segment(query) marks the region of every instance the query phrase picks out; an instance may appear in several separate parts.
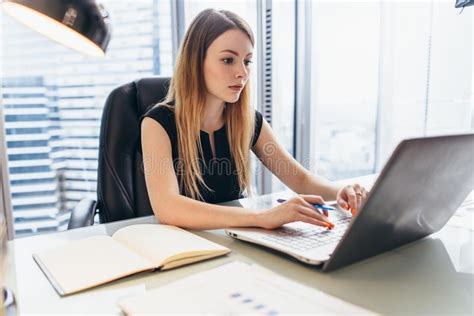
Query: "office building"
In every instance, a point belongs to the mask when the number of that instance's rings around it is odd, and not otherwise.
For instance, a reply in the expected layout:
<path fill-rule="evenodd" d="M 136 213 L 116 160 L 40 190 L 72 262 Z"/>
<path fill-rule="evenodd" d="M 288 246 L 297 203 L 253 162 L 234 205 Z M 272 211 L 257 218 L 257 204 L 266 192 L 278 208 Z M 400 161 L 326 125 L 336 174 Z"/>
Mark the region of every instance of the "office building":
<path fill-rule="evenodd" d="M 51 41 L 4 15 L 2 19 L 3 27 L 2 39 L 4 47 L 9 47 L 3 53 L 3 97 L 12 198 L 14 225 L 17 235 L 22 236 L 33 233 L 66 229 L 70 211 L 82 198 L 96 198 L 97 161 L 100 121 L 105 98 L 112 89 L 119 85 L 141 77 L 171 73 L 172 62 L 170 2 L 151 0 L 137 2 L 125 1 L 102 1 L 109 11 L 112 20 L 113 38 L 105 58 L 85 57 Z"/>

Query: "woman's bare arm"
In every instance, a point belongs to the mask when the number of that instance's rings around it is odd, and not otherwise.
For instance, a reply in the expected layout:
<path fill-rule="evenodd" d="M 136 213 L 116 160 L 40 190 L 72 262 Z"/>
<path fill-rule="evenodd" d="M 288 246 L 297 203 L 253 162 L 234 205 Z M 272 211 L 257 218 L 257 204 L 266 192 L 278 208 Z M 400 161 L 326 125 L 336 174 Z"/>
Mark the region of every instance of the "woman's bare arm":
<path fill-rule="evenodd" d="M 295 192 L 299 194 L 316 194 L 327 200 L 337 200 L 337 202 L 343 209 L 351 209 L 353 214 L 361 206 L 363 201 L 366 199 L 367 193 L 364 187 L 357 183 L 343 187 L 315 174 L 313 174 L 294 159 L 278 141 L 269 124 L 264 120 L 261 132 L 257 142 L 254 147 L 253 150 L 262 163 L 286 185 Z"/>
<path fill-rule="evenodd" d="M 339 187 L 326 179 L 313 174 L 294 159 L 282 145 L 278 141 L 269 124 L 263 119 L 263 125 L 258 140 L 253 149 L 256 155 L 269 170 L 275 175 L 287 186 L 296 193 L 303 194 L 317 194 L 328 200 L 335 200 Z"/>
<path fill-rule="evenodd" d="M 176 174 L 173 168 L 171 143 L 166 132 L 160 124 L 149 118 L 145 118 L 142 123 L 142 144 L 144 164 L 144 170 L 147 190 L 154 213 L 160 223 L 173 225 L 191 229 L 215 229 L 229 227 L 260 227 L 271 229 L 279 227 L 289 222 L 301 221 L 328 228 L 333 227 L 328 218 L 315 210 L 311 203 L 324 203 L 321 197 L 312 195 L 303 195 L 297 196 L 280 205 L 268 209 L 258 210 L 237 207 L 216 205 L 198 201 L 180 195 Z"/>
<path fill-rule="evenodd" d="M 169 224 L 192 229 L 213 229 L 225 227 L 240 226 L 258 226 L 257 214 L 256 210 L 241 208 L 242 207 L 223 206 L 197 201 L 187 197 L 180 195 L 177 178 L 173 168 L 171 143 L 167 134 L 163 127 L 153 119 L 145 118 L 142 123 L 142 143 L 144 166 L 144 171 L 147 189 L 153 211 L 159 222 L 165 224 Z"/>

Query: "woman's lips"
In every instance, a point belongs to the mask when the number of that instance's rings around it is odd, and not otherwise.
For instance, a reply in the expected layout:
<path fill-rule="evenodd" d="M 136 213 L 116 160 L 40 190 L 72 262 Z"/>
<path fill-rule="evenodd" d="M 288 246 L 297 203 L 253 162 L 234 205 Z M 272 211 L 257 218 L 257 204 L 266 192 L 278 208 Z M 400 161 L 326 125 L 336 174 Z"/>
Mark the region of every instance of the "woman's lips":
<path fill-rule="evenodd" d="M 230 86 L 229 88 L 234 91 L 237 92 L 241 91 L 242 90 L 242 86 L 238 85 L 239 86 Z"/>

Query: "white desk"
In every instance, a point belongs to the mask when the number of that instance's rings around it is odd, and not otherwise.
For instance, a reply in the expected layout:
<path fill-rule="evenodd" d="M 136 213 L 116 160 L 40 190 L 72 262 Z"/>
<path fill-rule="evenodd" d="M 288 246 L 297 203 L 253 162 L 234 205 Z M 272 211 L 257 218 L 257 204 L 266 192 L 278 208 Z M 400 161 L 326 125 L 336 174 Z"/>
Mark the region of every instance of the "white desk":
<path fill-rule="evenodd" d="M 196 234 L 223 245 L 234 251 L 228 256 L 179 268 L 174 270 L 133 276 L 78 294 L 63 298 L 59 297 L 32 258 L 31 254 L 75 240 L 95 235 L 111 234 L 120 227 L 140 223 L 155 223 L 154 216 L 83 228 L 65 232 L 19 239 L 13 241 L 8 244 L 7 275 L 6 283 L 15 293 L 20 313 L 41 313 L 45 314 L 62 313 L 118 313 L 113 294 L 128 289 L 151 289 L 188 275 L 209 269 L 234 260 L 256 263 L 277 273 L 377 313 L 396 313 L 400 314 L 413 313 L 472 314 L 474 310 L 473 305 L 474 270 L 473 233 L 472 228 L 460 228 L 448 225 L 439 232 L 424 239 L 392 251 L 328 274 L 322 272 L 279 253 L 229 238 L 221 230 L 196 232 Z M 257 207 L 266 201 L 274 201 L 282 196 L 281 193 L 241 200 L 242 205 Z"/>

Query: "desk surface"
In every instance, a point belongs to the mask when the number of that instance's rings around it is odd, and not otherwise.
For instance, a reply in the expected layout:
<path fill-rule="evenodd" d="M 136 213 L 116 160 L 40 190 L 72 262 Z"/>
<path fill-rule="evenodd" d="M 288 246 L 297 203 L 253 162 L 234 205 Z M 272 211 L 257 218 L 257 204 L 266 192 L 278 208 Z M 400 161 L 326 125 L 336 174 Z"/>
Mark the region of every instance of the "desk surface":
<path fill-rule="evenodd" d="M 153 216 L 82 228 L 64 232 L 17 239 L 8 243 L 7 274 L 6 283 L 15 293 L 20 313 L 83 313 L 87 312 L 104 313 L 119 313 L 115 303 L 116 298 L 106 299 L 107 295 L 130 289 L 152 289 L 186 276 L 236 260 L 258 264 L 279 274 L 316 289 L 377 313 L 440 313 L 447 314 L 460 313 L 473 314 L 474 260 L 472 223 L 464 228 L 448 224 L 439 232 L 421 240 L 331 273 L 323 273 L 314 267 L 303 264 L 289 257 L 268 249 L 232 239 L 224 234 L 223 230 L 192 232 L 198 235 L 230 248 L 233 252 L 228 256 L 179 268 L 174 270 L 136 275 L 81 293 L 63 298 L 59 297 L 32 258 L 32 254 L 76 240 L 95 235 L 110 235 L 121 227 L 139 223 L 155 223 Z M 268 205 L 289 192 L 272 194 L 233 202 L 229 204 L 256 208 Z M 472 197 L 464 203 L 464 209 L 472 207 Z"/>

